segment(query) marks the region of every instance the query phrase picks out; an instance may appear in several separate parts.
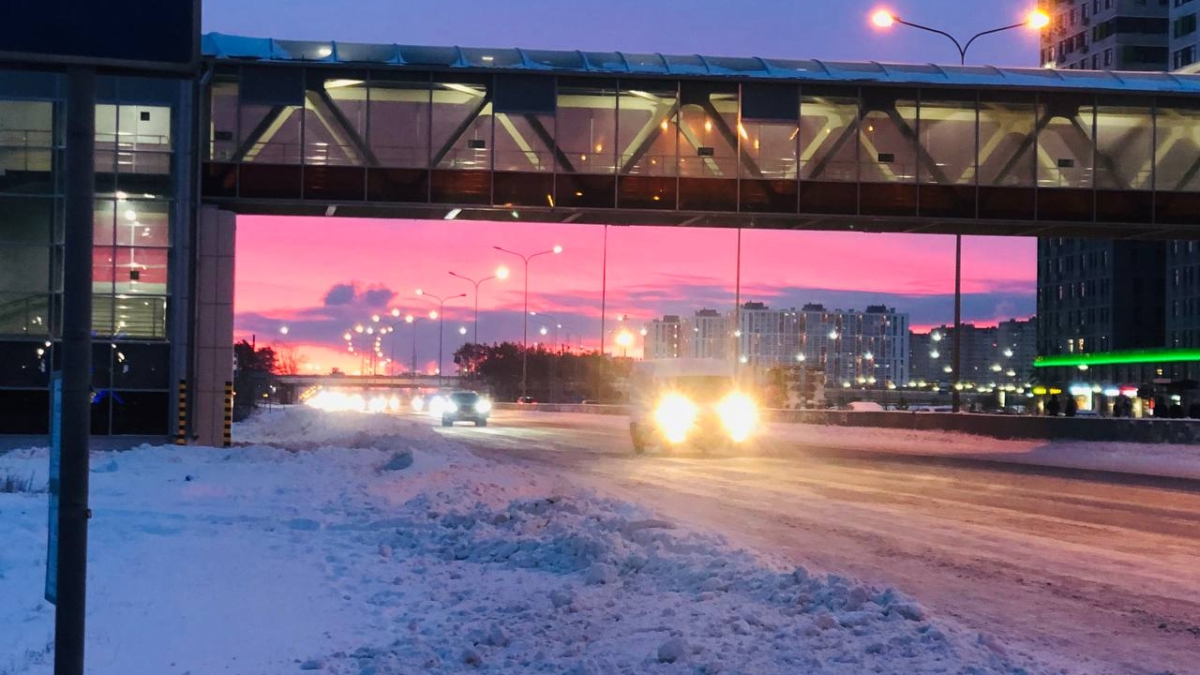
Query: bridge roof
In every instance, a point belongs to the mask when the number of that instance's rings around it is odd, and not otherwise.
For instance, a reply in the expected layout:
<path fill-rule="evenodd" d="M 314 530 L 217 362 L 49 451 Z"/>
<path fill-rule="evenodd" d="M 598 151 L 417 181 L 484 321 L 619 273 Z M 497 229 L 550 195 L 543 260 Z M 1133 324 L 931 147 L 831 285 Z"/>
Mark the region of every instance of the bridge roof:
<path fill-rule="evenodd" d="M 1156 72 L 1100 71 L 923 64 L 890 64 L 875 62 L 843 62 L 745 57 L 722 57 L 644 53 L 533 50 L 514 48 L 499 49 L 283 40 L 209 33 L 203 36 L 202 51 L 206 59 L 447 69 L 577 75 L 700 77 L 724 77 L 753 80 L 1004 88 L 1021 88 L 1117 92 L 1130 94 L 1147 93 L 1200 94 L 1200 75 Z"/>

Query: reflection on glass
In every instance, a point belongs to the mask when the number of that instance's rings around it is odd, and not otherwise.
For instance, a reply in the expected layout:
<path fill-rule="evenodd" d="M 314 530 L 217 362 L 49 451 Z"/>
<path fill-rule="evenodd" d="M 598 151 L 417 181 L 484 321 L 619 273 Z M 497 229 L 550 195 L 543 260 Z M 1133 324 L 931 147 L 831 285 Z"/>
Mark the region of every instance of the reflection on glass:
<path fill-rule="evenodd" d="M 611 174 L 615 171 L 616 145 L 615 140 L 617 109 L 617 99 L 615 86 L 605 86 L 603 82 L 579 81 L 564 78 L 558 84 L 557 116 L 555 140 L 562 152 L 559 158 L 558 171 L 568 173 Z"/>
<path fill-rule="evenodd" d="M 370 83 L 369 98 L 369 147 L 379 165 L 385 167 L 425 169 L 429 167 L 430 149 L 430 87 L 428 81 L 407 81 L 400 74 L 394 79 L 380 79 L 373 77 Z"/>
<path fill-rule="evenodd" d="M 304 163 L 311 165 L 364 166 L 367 162 L 364 143 L 367 112 L 367 87 L 364 80 L 366 74 L 342 73 L 312 73 L 305 94 L 304 127 Z"/>
<path fill-rule="evenodd" d="M 1046 96 L 1041 108 L 1043 116 L 1049 117 L 1038 137 L 1038 185 L 1043 188 L 1054 187 L 1087 188 L 1092 187 L 1092 177 L 1094 108 L 1092 101 L 1070 96 Z"/>
<path fill-rule="evenodd" d="M 1195 132 L 1200 128 L 1200 108 L 1193 103 L 1162 100 L 1157 110 L 1156 127 L 1155 175 L 1156 189 L 1160 191 L 1185 192 L 1200 192 L 1200 173 L 1197 169 L 1200 164 L 1200 141 Z"/>
<path fill-rule="evenodd" d="M 989 100 L 984 97 L 979 106 L 979 185 L 1032 187 L 1034 183 L 1034 159 L 1036 150 L 1035 133 L 1037 108 L 1032 101 L 1017 101 Z"/>
<path fill-rule="evenodd" d="M 283 164 L 297 164 L 301 162 L 301 125 L 302 116 L 299 112 L 299 106 L 250 104 L 242 103 L 239 112 L 239 132 L 238 147 L 234 159 L 250 163 Z"/>
<path fill-rule="evenodd" d="M 920 160 L 919 177 L 922 184 L 963 185 L 973 184 L 975 178 L 975 156 L 976 106 L 973 95 L 964 95 L 961 99 L 929 100 L 922 98 L 920 106 Z"/>
<path fill-rule="evenodd" d="M 698 83 L 686 83 L 680 114 L 679 128 L 680 144 L 679 175 L 685 177 L 724 178 L 736 178 L 738 159 L 738 96 L 736 90 L 732 91 L 720 86 L 709 86 Z"/>
<path fill-rule="evenodd" d="M 231 160 L 236 153 L 238 133 L 238 82 L 216 80 L 210 87 L 211 103 L 209 124 L 210 142 L 210 159 L 217 161 Z"/>
<path fill-rule="evenodd" d="M 798 126 L 794 123 L 743 121 L 739 131 L 743 136 L 741 145 L 743 156 L 742 176 L 746 177 L 783 180 L 795 180 L 797 173 L 797 152 Z"/>
<path fill-rule="evenodd" d="M 492 134 L 492 105 L 486 84 L 479 82 L 470 83 L 456 82 L 434 82 L 432 94 L 432 113 L 431 117 L 432 153 L 431 163 L 435 168 L 463 170 L 491 170 Z"/>
<path fill-rule="evenodd" d="M 1097 189 L 1122 190 L 1148 190 L 1152 188 L 1153 165 L 1152 143 L 1154 130 L 1152 117 L 1149 110 L 1132 102 L 1117 102 L 1113 105 L 1108 105 L 1102 100 L 1096 110 L 1096 156 L 1095 181 Z"/>
<path fill-rule="evenodd" d="M 41 336 L 49 334 L 51 322 L 49 306 L 49 295 L 41 293 L 4 292 L 0 289 L 0 335 L 9 336 Z"/>
<path fill-rule="evenodd" d="M 496 113 L 495 118 L 495 170 L 519 172 L 551 172 L 554 166 L 554 154 L 550 145 L 554 138 L 554 115 L 539 114 Z M 588 156 L 585 152 L 573 157 L 564 157 L 563 161 L 574 161 L 587 162 Z"/>
<path fill-rule="evenodd" d="M 801 117 L 801 175 L 803 179 L 818 181 L 857 181 L 857 145 L 854 141 L 857 134 L 859 109 L 857 97 L 825 93 L 815 88 L 802 90 Z"/>
<path fill-rule="evenodd" d="M 618 144 L 620 155 L 619 173 L 623 175 L 656 176 L 676 176 L 678 118 L 678 93 L 675 83 L 638 83 L 638 88 L 622 88 L 619 100 Z"/>
<path fill-rule="evenodd" d="M 860 124 L 859 179 L 867 182 L 912 183 L 916 181 L 917 170 L 915 141 L 916 137 L 917 104 L 915 100 L 901 99 L 885 90 L 865 97 L 863 118 Z"/>
<path fill-rule="evenodd" d="M 0 101 L 0 178 L 9 172 L 48 172 L 52 170 L 53 126 L 53 105 L 48 102 L 20 101 Z"/>

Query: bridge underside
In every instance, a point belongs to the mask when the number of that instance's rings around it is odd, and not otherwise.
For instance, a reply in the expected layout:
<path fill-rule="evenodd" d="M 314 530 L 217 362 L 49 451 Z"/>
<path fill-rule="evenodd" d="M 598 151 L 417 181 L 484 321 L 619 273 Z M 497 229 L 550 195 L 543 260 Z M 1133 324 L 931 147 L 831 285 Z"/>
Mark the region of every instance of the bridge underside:
<path fill-rule="evenodd" d="M 207 201 L 226 210 L 245 215 L 314 216 L 442 220 L 453 211 L 454 220 L 468 221 L 569 223 L 626 226 L 697 227 L 952 235 L 1054 237 L 1147 240 L 1186 240 L 1200 237 L 1196 226 L 1137 223 L 1106 223 L 1057 221 L 957 219 L 914 216 L 873 216 L 753 214 L 713 212 L 585 209 L 459 206 L 382 203 L 349 203 L 315 204 L 301 201 L 247 200 L 218 200 Z"/>

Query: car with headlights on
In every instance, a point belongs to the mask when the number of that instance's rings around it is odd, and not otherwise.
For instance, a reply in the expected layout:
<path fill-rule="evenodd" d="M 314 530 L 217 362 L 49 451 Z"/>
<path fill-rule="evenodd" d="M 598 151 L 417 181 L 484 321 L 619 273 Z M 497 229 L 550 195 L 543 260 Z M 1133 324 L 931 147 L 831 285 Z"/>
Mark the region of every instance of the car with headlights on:
<path fill-rule="evenodd" d="M 753 442 L 760 428 L 758 407 L 753 397 L 740 388 L 730 365 L 720 361 L 696 359 L 645 360 L 637 365 L 632 380 L 630 432 L 634 450 L 639 454 L 652 447 L 664 449 L 690 447 L 703 451 L 740 446 Z"/>
<path fill-rule="evenodd" d="M 486 427 L 493 407 L 490 400 L 474 391 L 458 391 L 440 398 L 436 413 L 434 407 L 430 408 L 432 414 L 440 418 L 442 427 L 450 427 L 456 422 L 473 422 L 476 427 Z"/>

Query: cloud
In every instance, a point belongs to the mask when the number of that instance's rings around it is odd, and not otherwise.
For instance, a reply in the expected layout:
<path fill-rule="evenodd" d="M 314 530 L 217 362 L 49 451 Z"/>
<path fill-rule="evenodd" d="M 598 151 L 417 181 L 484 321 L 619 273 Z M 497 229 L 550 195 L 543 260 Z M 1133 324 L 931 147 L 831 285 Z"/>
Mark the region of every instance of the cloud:
<path fill-rule="evenodd" d="M 324 297 L 323 303 L 325 307 L 341 307 L 353 305 L 369 308 L 376 308 L 386 306 L 391 300 L 397 296 L 396 292 L 382 285 L 375 285 L 364 287 L 357 282 L 335 284 L 331 287 Z"/>
<path fill-rule="evenodd" d="M 362 294 L 362 298 L 366 306 L 374 308 L 385 306 L 398 294 L 396 292 L 384 287 L 376 287 L 367 290 Z"/>
<path fill-rule="evenodd" d="M 325 296 L 324 301 L 325 307 L 351 304 L 355 299 L 357 292 L 355 284 L 337 284 L 330 289 Z"/>

